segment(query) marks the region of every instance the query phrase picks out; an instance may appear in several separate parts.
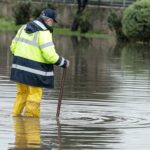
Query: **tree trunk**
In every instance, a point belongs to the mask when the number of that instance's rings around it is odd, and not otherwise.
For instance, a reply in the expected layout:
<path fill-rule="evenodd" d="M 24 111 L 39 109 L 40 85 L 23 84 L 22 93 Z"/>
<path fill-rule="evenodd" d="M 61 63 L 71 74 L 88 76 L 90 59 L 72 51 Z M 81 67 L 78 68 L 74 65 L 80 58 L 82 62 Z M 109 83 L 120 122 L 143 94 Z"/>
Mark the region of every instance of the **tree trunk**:
<path fill-rule="evenodd" d="M 80 23 L 79 17 L 82 16 L 82 12 L 83 12 L 88 2 L 88 0 L 77 0 L 78 6 L 78 8 L 74 19 L 72 24 L 71 29 L 73 31 L 77 31 L 79 27 Z"/>

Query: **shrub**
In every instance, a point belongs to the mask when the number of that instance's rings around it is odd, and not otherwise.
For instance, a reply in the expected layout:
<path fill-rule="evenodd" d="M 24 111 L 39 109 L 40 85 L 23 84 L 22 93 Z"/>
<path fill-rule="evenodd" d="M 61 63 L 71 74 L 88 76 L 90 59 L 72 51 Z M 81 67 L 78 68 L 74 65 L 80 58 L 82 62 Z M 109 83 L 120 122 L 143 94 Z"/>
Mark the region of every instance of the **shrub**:
<path fill-rule="evenodd" d="M 123 15 L 122 22 L 123 28 L 123 32 L 130 40 L 139 41 L 149 41 L 150 39 L 150 0 L 139 0 L 128 7 L 125 11 Z"/>
<path fill-rule="evenodd" d="M 30 20 L 31 12 L 31 3 L 29 2 L 18 2 L 18 4 L 17 2 L 15 6 L 14 13 L 15 21 L 16 25 L 24 24 Z"/>
<path fill-rule="evenodd" d="M 50 3 L 34 3 L 32 6 L 32 17 L 35 18 L 39 17 L 41 12 L 43 9 L 50 8 L 55 9 L 55 6 Z"/>
<path fill-rule="evenodd" d="M 49 3 L 32 3 L 29 1 L 25 2 L 17 2 L 15 5 L 14 13 L 15 21 L 16 25 L 24 24 L 28 22 L 28 20 L 29 22 L 31 18 L 35 18 L 39 17 L 42 10 L 47 8 L 51 8 L 55 9 L 54 5 L 53 5 Z"/>
<path fill-rule="evenodd" d="M 79 29 L 81 33 L 85 33 L 89 31 L 92 27 L 92 26 L 89 21 L 90 16 L 91 16 L 90 12 L 86 9 L 83 11 L 78 11 L 75 16 L 72 24 L 71 29 L 73 31 L 77 31 Z"/>
<path fill-rule="evenodd" d="M 87 14 L 82 14 L 80 17 L 79 21 L 80 31 L 81 33 L 85 33 L 89 31 L 91 27 L 90 22 L 89 24 L 88 17 L 85 15 Z"/>
<path fill-rule="evenodd" d="M 122 31 L 122 23 L 121 22 L 122 18 L 122 14 L 119 15 L 114 12 L 111 12 L 110 15 L 109 15 L 107 20 L 109 28 L 112 30 L 115 30 L 117 38 L 117 40 L 122 41 L 126 41 L 127 39 L 127 38 Z"/>

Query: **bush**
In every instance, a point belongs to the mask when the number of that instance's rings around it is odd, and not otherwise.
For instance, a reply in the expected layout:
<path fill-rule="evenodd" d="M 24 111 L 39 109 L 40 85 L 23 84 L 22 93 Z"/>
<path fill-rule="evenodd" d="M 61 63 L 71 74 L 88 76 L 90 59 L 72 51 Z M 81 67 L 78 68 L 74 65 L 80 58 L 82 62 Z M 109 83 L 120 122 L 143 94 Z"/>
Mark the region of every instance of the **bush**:
<path fill-rule="evenodd" d="M 36 3 L 32 5 L 32 17 L 35 18 L 39 17 L 42 10 L 48 8 L 56 9 L 55 8 L 55 6 L 50 3 Z"/>
<path fill-rule="evenodd" d="M 85 33 L 89 31 L 92 27 L 89 21 L 89 19 L 91 15 L 87 10 L 83 10 L 85 11 L 78 11 L 75 16 L 72 24 L 71 29 L 73 31 L 77 31 L 79 29 L 81 33 Z"/>
<path fill-rule="evenodd" d="M 29 1 L 27 2 L 20 2 L 16 3 L 15 7 L 14 12 L 15 21 L 16 25 L 24 24 L 28 22 L 32 17 L 32 19 L 35 18 L 39 17 L 42 10 L 48 8 L 50 8 L 55 9 L 55 8 L 52 4 L 48 3 L 32 3 Z"/>
<path fill-rule="evenodd" d="M 15 21 L 16 25 L 24 24 L 30 20 L 31 14 L 31 3 L 29 2 L 18 2 L 18 4 L 17 2 L 15 6 L 14 13 Z"/>
<path fill-rule="evenodd" d="M 110 15 L 109 15 L 107 20 L 109 28 L 112 30 L 115 30 L 117 38 L 117 40 L 122 41 L 126 41 L 127 39 L 127 38 L 122 31 L 122 23 L 121 22 L 122 18 L 122 14 L 119 15 L 114 12 L 111 12 Z"/>
<path fill-rule="evenodd" d="M 150 0 L 141 0 L 139 1 L 138 1 L 129 6 L 125 11 L 123 15 L 122 23 L 123 27 L 123 32 L 130 40 L 139 41 L 149 41 L 150 39 Z"/>
<path fill-rule="evenodd" d="M 91 27 L 90 22 L 89 24 L 88 17 L 87 18 L 86 14 L 83 14 L 78 18 L 80 18 L 79 21 L 80 31 L 81 33 L 85 33 L 89 31 Z"/>

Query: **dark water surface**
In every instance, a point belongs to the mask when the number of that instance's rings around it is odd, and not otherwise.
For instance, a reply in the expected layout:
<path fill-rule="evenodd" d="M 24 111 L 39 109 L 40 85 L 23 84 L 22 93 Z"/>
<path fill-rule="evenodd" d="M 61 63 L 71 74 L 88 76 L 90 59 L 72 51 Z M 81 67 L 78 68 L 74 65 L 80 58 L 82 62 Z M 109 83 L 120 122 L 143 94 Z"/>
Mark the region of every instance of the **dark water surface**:
<path fill-rule="evenodd" d="M 72 37 L 58 36 L 55 39 L 57 49 L 59 53 L 66 57 L 71 61 L 71 65 L 67 73 L 67 77 L 65 82 L 64 93 L 61 112 L 59 121 L 57 121 L 55 117 L 61 76 L 62 72 L 60 68 L 55 69 L 56 78 L 55 79 L 55 89 L 53 90 L 44 89 L 44 92 L 41 107 L 41 118 L 13 118 L 10 116 L 16 92 L 16 87 L 14 82 L 9 81 L 10 66 L 12 57 L 9 51 L 9 45 L 13 34 L 0 34 L 0 111 L 0 150 L 26 150 L 30 149 L 53 150 L 134 150 L 150 150 L 150 84 L 150 47 L 139 45 L 115 45 L 112 39 L 89 39 Z"/>

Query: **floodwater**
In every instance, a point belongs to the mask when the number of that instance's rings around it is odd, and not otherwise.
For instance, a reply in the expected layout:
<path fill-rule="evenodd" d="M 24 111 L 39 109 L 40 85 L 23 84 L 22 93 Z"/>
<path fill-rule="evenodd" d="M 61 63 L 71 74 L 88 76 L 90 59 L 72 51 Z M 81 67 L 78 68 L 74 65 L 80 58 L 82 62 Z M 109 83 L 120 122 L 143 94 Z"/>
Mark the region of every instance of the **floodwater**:
<path fill-rule="evenodd" d="M 146 46 L 130 44 L 126 45 L 121 44 L 115 45 L 113 39 L 90 39 L 73 37 L 59 36 L 55 36 L 56 48 L 58 49 L 58 53 L 66 57 L 71 61 L 71 65 L 67 72 L 67 76 L 64 85 L 64 92 L 61 110 L 60 119 L 56 121 L 56 112 L 59 93 L 60 82 L 62 74 L 62 69 L 55 67 L 55 90 L 44 89 L 41 107 L 41 118 L 29 118 L 11 117 L 11 112 L 16 92 L 16 88 L 15 83 L 9 80 L 10 69 L 12 57 L 9 51 L 9 45 L 13 36 L 13 33 L 1 33 L 0 36 L 0 150 L 31 150 L 35 149 L 46 150 L 125 150 L 150 150 L 150 84 L 150 47 Z"/>

